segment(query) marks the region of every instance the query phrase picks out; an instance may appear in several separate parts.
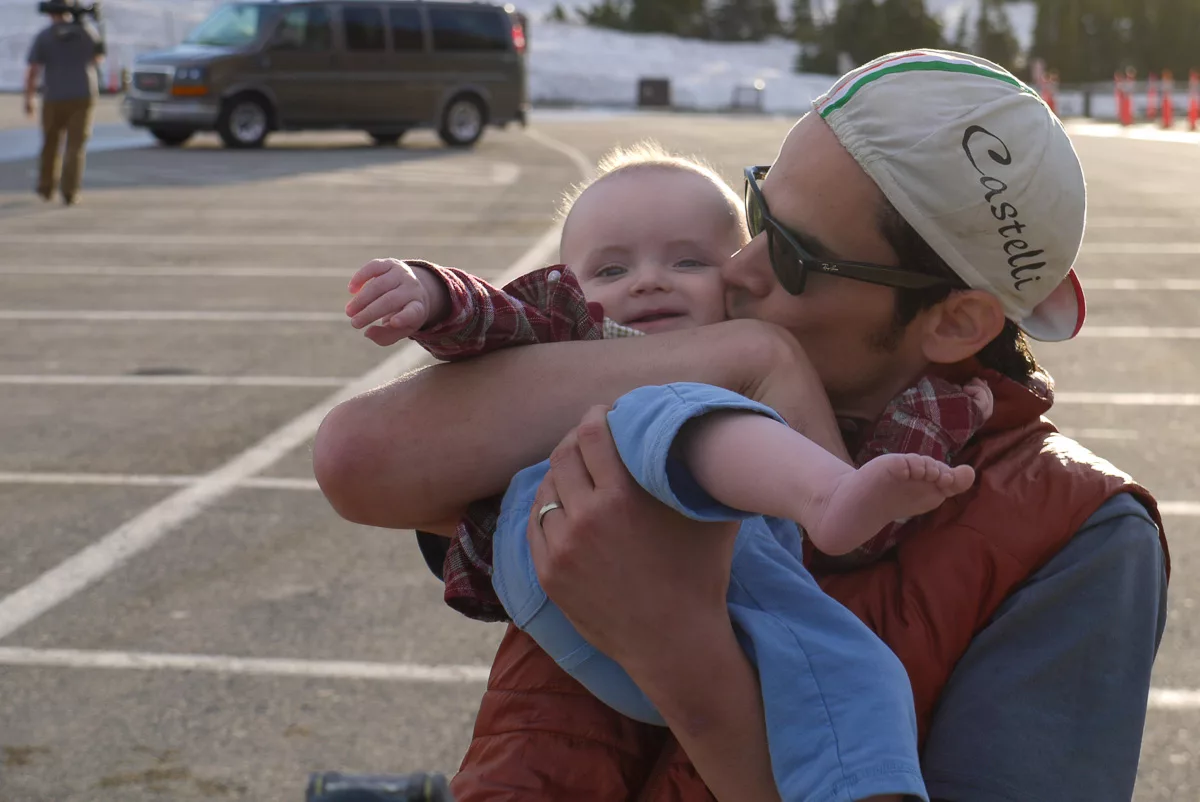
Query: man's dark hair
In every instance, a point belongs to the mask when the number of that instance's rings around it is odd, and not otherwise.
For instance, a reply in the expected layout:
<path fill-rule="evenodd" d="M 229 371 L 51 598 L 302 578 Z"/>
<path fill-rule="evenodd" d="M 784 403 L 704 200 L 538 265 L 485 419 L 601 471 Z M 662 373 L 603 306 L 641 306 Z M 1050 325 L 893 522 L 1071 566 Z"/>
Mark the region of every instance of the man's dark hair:
<path fill-rule="evenodd" d="M 967 287 L 950 267 L 900 214 L 891 203 L 885 199 L 879 215 L 880 232 L 898 255 L 900 265 L 912 271 L 953 279 L 961 289 Z M 981 364 L 1021 383 L 1026 383 L 1033 374 L 1041 370 L 1024 335 L 1013 321 L 1006 319 L 1002 331 L 976 355 Z M 933 306 L 948 297 L 954 287 L 943 286 L 923 289 L 897 288 L 892 333 L 897 338 L 906 326 L 914 320 L 918 313 Z"/>

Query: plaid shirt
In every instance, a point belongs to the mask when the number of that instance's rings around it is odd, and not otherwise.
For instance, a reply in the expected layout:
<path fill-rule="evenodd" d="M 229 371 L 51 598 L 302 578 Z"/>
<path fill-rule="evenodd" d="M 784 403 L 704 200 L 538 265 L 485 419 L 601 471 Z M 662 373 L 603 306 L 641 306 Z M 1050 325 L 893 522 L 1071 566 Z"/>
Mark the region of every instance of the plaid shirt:
<path fill-rule="evenodd" d="M 449 292 L 449 311 L 444 321 L 419 332 L 412 339 L 440 360 L 454 361 L 513 346 L 572 340 L 592 340 L 644 334 L 604 317 L 600 305 L 587 302 L 574 275 L 561 264 L 521 276 L 501 290 L 466 272 L 409 259 L 408 264 L 429 269 L 441 278 Z M 893 399 L 879 419 L 861 433 L 860 446 L 854 456 L 858 466 L 885 453 L 917 453 L 950 463 L 956 453 L 978 430 L 985 418 L 961 387 L 934 377 L 923 377 L 917 384 Z M 443 565 L 446 604 L 470 618 L 485 621 L 509 620 L 492 586 L 492 541 L 500 513 L 502 494 L 471 503 L 456 528 Z M 838 566 L 866 563 L 892 548 L 912 520 L 894 522 L 850 554 L 837 558 Z"/>

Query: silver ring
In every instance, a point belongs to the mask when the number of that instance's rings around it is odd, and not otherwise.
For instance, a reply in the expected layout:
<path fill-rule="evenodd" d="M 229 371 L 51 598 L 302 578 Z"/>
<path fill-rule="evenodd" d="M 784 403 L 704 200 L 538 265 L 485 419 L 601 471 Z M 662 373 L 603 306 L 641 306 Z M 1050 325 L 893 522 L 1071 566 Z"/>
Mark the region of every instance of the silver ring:
<path fill-rule="evenodd" d="M 551 511 L 558 509 L 562 509 L 562 505 L 558 502 L 554 501 L 546 504 L 541 508 L 538 514 L 538 524 L 541 528 L 544 516 Z"/>

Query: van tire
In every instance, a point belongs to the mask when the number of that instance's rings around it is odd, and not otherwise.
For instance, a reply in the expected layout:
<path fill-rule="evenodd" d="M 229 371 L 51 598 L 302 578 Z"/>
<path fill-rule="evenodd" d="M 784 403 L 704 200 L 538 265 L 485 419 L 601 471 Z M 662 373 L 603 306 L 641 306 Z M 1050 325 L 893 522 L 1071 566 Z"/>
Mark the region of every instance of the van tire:
<path fill-rule="evenodd" d="M 272 127 L 272 116 L 270 107 L 263 97 L 253 94 L 241 94 L 233 97 L 224 102 L 217 123 L 217 131 L 226 147 L 243 149 L 258 148 L 263 145 Z"/>
<path fill-rule="evenodd" d="M 177 147 L 181 146 L 191 139 L 195 132 L 191 130 L 181 129 L 150 128 L 150 132 L 161 145 L 169 147 Z"/>
<path fill-rule="evenodd" d="M 374 144 L 381 147 L 388 146 L 396 146 L 407 131 L 406 130 L 392 131 L 367 131 Z"/>
<path fill-rule="evenodd" d="M 445 144 L 451 147 L 469 147 L 475 144 L 482 135 L 488 121 L 486 104 L 478 95 L 466 93 L 454 97 L 446 105 L 443 111 L 441 123 L 438 130 L 438 135 Z"/>

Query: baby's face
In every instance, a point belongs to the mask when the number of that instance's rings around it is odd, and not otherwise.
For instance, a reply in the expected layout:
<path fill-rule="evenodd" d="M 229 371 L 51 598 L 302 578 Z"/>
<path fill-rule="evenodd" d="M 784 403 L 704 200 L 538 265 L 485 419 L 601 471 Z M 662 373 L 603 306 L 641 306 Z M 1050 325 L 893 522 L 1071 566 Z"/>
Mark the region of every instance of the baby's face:
<path fill-rule="evenodd" d="M 587 300 L 601 303 L 606 317 L 649 334 L 716 323 L 725 319 L 724 287 L 718 267 L 748 241 L 746 230 L 720 190 L 702 175 L 680 169 L 641 166 L 604 177 L 579 196 L 568 217 L 562 238 L 561 259 L 578 277 Z"/>

